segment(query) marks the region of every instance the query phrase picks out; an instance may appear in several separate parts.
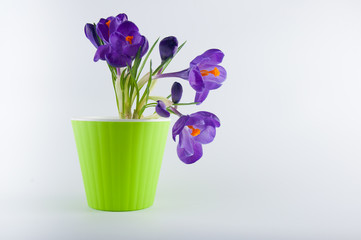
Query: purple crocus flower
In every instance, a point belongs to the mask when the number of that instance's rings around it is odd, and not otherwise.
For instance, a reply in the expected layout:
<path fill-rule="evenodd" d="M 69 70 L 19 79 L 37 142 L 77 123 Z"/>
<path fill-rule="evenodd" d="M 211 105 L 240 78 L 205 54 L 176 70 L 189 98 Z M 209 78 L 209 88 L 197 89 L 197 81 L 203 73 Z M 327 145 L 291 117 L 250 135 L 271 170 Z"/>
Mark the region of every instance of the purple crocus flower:
<path fill-rule="evenodd" d="M 107 61 L 111 66 L 116 67 L 123 67 L 130 66 L 132 61 L 136 56 L 141 47 L 140 58 L 147 52 L 149 46 L 147 40 L 144 36 L 140 35 L 138 27 L 134 23 L 127 20 L 127 16 L 124 14 L 120 14 L 116 17 L 109 17 L 106 19 L 101 19 L 97 26 L 97 32 L 99 36 L 103 41 L 104 45 L 99 46 L 96 52 L 94 57 L 94 61 L 98 61 L 99 59 Z"/>
<path fill-rule="evenodd" d="M 162 61 L 163 62 L 174 56 L 177 51 L 178 47 L 178 42 L 177 38 L 173 36 L 169 36 L 161 40 L 159 47 L 160 54 Z"/>
<path fill-rule="evenodd" d="M 157 103 L 156 107 L 155 108 L 156 111 L 159 116 L 168 118 L 170 115 L 171 114 L 167 111 L 165 103 L 162 101 L 158 100 Z"/>
<path fill-rule="evenodd" d="M 139 33 L 139 29 L 138 28 L 134 23 L 129 21 L 125 21 L 120 24 L 115 32 L 111 34 L 110 39 L 111 43 L 116 44 L 118 48 L 122 48 L 123 53 L 133 59 L 135 58 L 139 49 L 140 47 L 141 49 L 140 57 L 144 56 L 144 55 L 147 51 L 149 47 L 149 45 L 147 39 Z"/>
<path fill-rule="evenodd" d="M 184 163 L 189 164 L 194 163 L 202 157 L 203 153 L 202 148 L 202 144 L 207 144 L 213 141 L 215 137 L 216 133 L 216 128 L 220 126 L 220 122 L 217 116 L 209 112 L 204 111 L 200 111 L 189 115 L 184 115 L 180 117 L 174 125 L 172 131 L 173 140 L 175 141 L 177 136 L 179 136 L 179 140 L 177 148 L 177 152 L 178 156 Z"/>
<path fill-rule="evenodd" d="M 174 82 L 171 89 L 172 102 L 175 103 L 179 103 L 179 102 L 181 99 L 183 91 L 183 89 L 182 85 L 178 82 Z"/>
<path fill-rule="evenodd" d="M 191 61 L 189 68 L 179 72 L 162 74 L 157 75 L 156 78 L 173 77 L 178 77 L 183 79 L 188 80 L 193 89 L 196 90 L 195 102 L 202 103 L 206 98 L 210 90 L 213 90 L 219 88 L 225 80 L 227 75 L 226 71 L 223 67 L 219 65 L 222 62 L 224 55 L 222 51 L 218 49 L 212 49 L 208 50 Z"/>

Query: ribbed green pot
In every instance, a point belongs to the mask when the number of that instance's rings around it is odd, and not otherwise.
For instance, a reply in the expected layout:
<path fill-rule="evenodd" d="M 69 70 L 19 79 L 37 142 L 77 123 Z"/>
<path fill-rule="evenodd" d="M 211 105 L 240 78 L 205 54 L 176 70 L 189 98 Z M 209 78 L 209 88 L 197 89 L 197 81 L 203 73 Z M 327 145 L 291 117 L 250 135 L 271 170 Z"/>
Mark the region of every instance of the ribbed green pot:
<path fill-rule="evenodd" d="M 129 211 L 143 209 L 149 207 L 153 204 L 165 146 L 169 129 L 170 120 L 166 119 L 148 120 L 124 120 L 114 119 L 81 118 L 77 119 L 73 119 L 72 123 L 84 184 L 88 205 L 92 208 L 107 211 Z"/>

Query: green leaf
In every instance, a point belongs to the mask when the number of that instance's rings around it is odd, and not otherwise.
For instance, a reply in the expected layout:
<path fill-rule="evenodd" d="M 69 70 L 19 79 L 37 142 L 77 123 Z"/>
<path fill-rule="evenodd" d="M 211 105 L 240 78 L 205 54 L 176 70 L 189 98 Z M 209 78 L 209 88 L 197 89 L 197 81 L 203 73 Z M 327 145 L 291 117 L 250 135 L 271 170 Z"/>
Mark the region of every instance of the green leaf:
<path fill-rule="evenodd" d="M 163 72 L 172 60 L 183 47 L 186 43 L 186 41 L 182 43 L 178 49 L 176 53 L 173 57 L 168 59 L 164 62 L 161 63 L 156 69 L 153 73 L 153 75 L 157 74 L 159 70 L 160 72 L 160 69 L 162 74 Z"/>
<path fill-rule="evenodd" d="M 138 80 L 141 73 L 149 57 L 155 46 L 158 42 L 160 38 L 158 38 L 152 46 L 148 52 L 142 63 L 142 64 L 138 72 L 137 79 Z"/>
<path fill-rule="evenodd" d="M 145 105 L 147 104 L 150 91 L 149 89 L 152 81 L 152 62 L 150 59 L 150 73 L 147 85 L 142 97 L 141 96 L 140 102 L 139 104 L 143 104 L 142 108 L 141 109 L 138 115 L 140 119 L 145 109 L 144 106 Z M 138 104 L 137 108 L 137 110 L 140 106 Z"/>

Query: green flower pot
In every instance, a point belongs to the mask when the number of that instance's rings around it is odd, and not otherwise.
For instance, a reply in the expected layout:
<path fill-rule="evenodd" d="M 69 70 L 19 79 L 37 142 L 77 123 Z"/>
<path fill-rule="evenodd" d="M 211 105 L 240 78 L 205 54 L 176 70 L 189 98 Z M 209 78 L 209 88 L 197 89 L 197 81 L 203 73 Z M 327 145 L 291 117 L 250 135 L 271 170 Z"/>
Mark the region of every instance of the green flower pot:
<path fill-rule="evenodd" d="M 142 120 L 130 120 L 90 118 L 72 119 L 72 124 L 81 168 L 87 200 L 89 207 L 99 210 L 110 211 L 129 211 L 143 209 L 149 207 L 153 204 L 165 146 L 169 129 L 170 119 Z"/>

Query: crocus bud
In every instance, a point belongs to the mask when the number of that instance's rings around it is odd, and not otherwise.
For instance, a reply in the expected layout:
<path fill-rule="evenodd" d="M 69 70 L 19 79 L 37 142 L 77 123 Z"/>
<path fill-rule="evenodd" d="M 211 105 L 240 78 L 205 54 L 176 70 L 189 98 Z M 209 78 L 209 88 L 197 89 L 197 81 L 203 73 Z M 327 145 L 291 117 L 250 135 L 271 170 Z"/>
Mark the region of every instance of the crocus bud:
<path fill-rule="evenodd" d="M 177 82 L 174 82 L 171 89 L 172 101 L 173 103 L 177 103 L 181 100 L 183 89 L 181 84 Z"/>
<path fill-rule="evenodd" d="M 93 24 L 87 23 L 84 28 L 85 34 L 86 36 L 97 49 L 100 45 L 100 43 L 98 39 L 98 35 L 97 37 L 95 26 Z"/>
<path fill-rule="evenodd" d="M 173 57 L 177 51 L 178 47 L 178 42 L 177 38 L 173 36 L 169 36 L 161 40 L 160 44 L 159 45 L 160 55 L 163 63 L 166 60 Z"/>
<path fill-rule="evenodd" d="M 167 111 L 165 103 L 162 101 L 158 100 L 155 109 L 158 115 L 162 117 L 166 117 L 166 118 L 170 116 L 170 113 Z"/>

